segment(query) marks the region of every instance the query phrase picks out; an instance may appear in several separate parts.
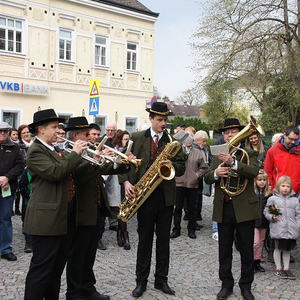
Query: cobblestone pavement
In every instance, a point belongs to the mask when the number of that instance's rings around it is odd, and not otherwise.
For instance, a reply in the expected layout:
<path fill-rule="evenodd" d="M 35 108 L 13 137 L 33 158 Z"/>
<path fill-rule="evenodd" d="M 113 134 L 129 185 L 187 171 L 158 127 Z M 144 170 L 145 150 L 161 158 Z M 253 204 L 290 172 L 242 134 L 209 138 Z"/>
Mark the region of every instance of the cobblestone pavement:
<path fill-rule="evenodd" d="M 216 299 L 216 294 L 219 290 L 220 284 L 218 277 L 218 266 L 217 257 L 218 249 L 217 242 L 211 238 L 211 222 L 212 200 L 205 197 L 203 205 L 203 222 L 204 228 L 197 232 L 197 239 L 193 240 L 187 237 L 186 221 L 183 221 L 182 235 L 171 242 L 171 256 L 169 278 L 169 283 L 176 291 L 176 296 L 167 296 L 153 287 L 154 279 L 154 257 L 147 290 L 140 299 L 182 299 L 186 300 L 195 299 L 201 299 L 205 300 Z M 97 256 L 94 268 L 97 280 L 97 288 L 100 292 L 110 295 L 112 299 L 132 299 L 131 292 L 135 285 L 135 266 L 137 242 L 136 219 L 129 221 L 129 229 L 132 248 L 130 252 L 118 247 L 116 241 L 116 232 L 105 230 L 103 240 L 109 249 L 105 251 L 98 250 Z M 7 300 L 11 299 L 18 300 L 23 298 L 24 282 L 29 265 L 31 255 L 24 253 L 24 239 L 21 232 L 21 222 L 20 217 L 14 215 L 13 220 L 14 226 L 13 249 L 18 258 L 17 262 L 0 261 L 0 299 Z M 274 265 L 268 262 L 262 265 L 267 269 L 265 273 L 256 274 L 253 286 L 253 291 L 257 300 L 280 299 L 300 300 L 300 253 L 299 248 L 292 252 L 296 259 L 296 263 L 291 263 L 291 268 L 297 277 L 295 281 L 278 279 L 274 274 Z M 238 253 L 235 249 L 233 261 L 233 273 L 237 282 L 239 275 L 240 266 Z M 227 299 L 242 299 L 238 285 L 235 284 L 233 295 Z M 66 290 L 65 275 L 63 273 L 60 299 L 65 299 L 64 294 Z"/>

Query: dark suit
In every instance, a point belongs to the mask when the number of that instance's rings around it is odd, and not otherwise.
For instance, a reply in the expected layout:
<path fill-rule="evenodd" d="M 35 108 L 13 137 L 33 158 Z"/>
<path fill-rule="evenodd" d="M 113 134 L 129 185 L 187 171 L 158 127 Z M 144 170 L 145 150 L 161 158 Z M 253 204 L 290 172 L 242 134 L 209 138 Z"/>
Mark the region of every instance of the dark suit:
<path fill-rule="evenodd" d="M 241 194 L 231 198 L 227 196 L 220 187 L 220 178 L 216 180 L 213 173 L 221 161 L 215 156 L 209 169 L 204 178 L 206 182 L 210 184 L 215 183 L 215 192 L 213 212 L 213 220 L 218 222 L 219 244 L 219 277 L 222 282 L 222 286 L 230 289 L 234 286 L 234 281 L 231 270 L 232 262 L 232 248 L 234 236 L 236 230 L 238 247 L 240 251 L 241 259 L 241 276 L 239 282 L 240 288 L 250 289 L 254 274 L 253 257 L 254 222 L 259 216 L 259 203 L 254 191 L 254 178 L 257 176 L 259 169 L 257 158 L 257 152 L 252 150 L 246 150 L 249 155 L 250 160 L 250 164 L 248 165 L 239 161 L 241 157 L 241 151 L 237 151 L 236 155 L 238 163 L 238 167 L 237 172 L 241 178 L 248 178 L 248 183 L 245 190 Z"/>
<path fill-rule="evenodd" d="M 169 239 L 172 216 L 176 193 L 175 178 L 169 181 L 164 180 L 139 209 L 137 213 L 139 242 L 138 245 L 136 271 L 137 282 L 146 284 L 150 270 L 151 262 L 154 226 L 157 238 L 156 243 L 156 266 L 155 277 L 156 281 L 167 281 L 168 270 L 169 266 Z M 150 129 L 132 134 L 133 146 L 133 154 L 138 158 L 142 158 L 142 164 L 137 172 L 132 168 L 130 172 L 120 177 L 120 182 L 122 183 L 128 180 L 133 184 L 137 183 L 154 161 L 154 158 L 150 156 L 152 139 Z M 181 151 L 171 160 L 177 176 L 181 176 L 185 170 L 185 157 Z M 169 141 L 168 135 L 165 132 L 159 141 L 158 147 L 161 151 Z"/>
<path fill-rule="evenodd" d="M 87 163 L 83 163 L 73 172 L 73 176 L 76 189 L 75 197 L 76 201 L 76 225 L 73 233 L 72 250 L 67 265 L 67 294 L 68 299 L 74 299 L 91 295 L 96 290 L 95 286 L 96 280 L 94 275 L 93 268 L 97 250 L 97 243 L 99 239 L 99 233 L 97 221 L 101 210 L 101 214 L 107 216 L 111 216 L 103 179 L 100 175 L 107 174 L 116 174 L 129 171 L 127 165 L 120 165 L 115 170 L 112 163 L 106 163 L 102 166 L 93 166 Z M 97 200 L 101 203 L 99 207 Z"/>
<path fill-rule="evenodd" d="M 36 140 L 29 149 L 27 155 L 27 167 L 32 177 L 31 181 L 32 193 L 26 212 L 24 226 L 24 232 L 32 235 L 32 242 L 33 254 L 29 270 L 26 278 L 25 291 L 25 300 L 41 300 L 43 299 L 54 300 L 59 298 L 60 280 L 67 258 L 70 246 L 70 240 L 68 234 L 69 229 L 68 224 L 70 208 L 67 199 L 67 184 L 70 173 L 82 162 L 81 157 L 74 152 L 70 153 L 67 157 L 60 157 L 37 140 Z"/>

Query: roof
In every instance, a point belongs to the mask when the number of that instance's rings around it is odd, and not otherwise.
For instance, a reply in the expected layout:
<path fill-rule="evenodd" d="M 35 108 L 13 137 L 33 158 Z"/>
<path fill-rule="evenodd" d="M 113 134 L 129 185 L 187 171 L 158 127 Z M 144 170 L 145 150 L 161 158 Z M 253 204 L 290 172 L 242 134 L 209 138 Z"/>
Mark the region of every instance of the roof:
<path fill-rule="evenodd" d="M 200 113 L 201 109 L 199 106 L 187 105 L 179 105 L 173 104 L 175 105 L 171 106 L 171 110 L 174 114 L 176 116 L 193 117 L 200 117 Z"/>
<path fill-rule="evenodd" d="M 157 13 L 153 12 L 137 0 L 91 0 L 93 1 L 109 5 L 125 9 L 148 15 L 155 17 L 159 17 L 159 13 Z"/>

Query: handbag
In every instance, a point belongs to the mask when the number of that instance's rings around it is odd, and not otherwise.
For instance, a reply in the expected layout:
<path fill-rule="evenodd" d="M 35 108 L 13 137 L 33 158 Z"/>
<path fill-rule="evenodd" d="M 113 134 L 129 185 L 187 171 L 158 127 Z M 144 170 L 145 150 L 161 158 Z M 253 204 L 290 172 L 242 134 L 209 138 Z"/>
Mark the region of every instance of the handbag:
<path fill-rule="evenodd" d="M 203 178 L 203 192 L 202 190 L 203 195 L 210 197 L 212 192 L 212 186 L 211 184 L 207 184 L 204 180 Z"/>

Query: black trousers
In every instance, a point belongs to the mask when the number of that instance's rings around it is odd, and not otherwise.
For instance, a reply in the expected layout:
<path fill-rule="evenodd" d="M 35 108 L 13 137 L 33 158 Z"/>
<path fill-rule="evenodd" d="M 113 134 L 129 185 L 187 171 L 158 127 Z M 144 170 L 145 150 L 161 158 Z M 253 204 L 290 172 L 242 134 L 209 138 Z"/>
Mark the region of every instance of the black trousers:
<path fill-rule="evenodd" d="M 72 229 L 75 223 L 73 204 L 71 203 L 68 208 L 68 229 L 66 235 L 56 236 L 42 236 L 32 235 L 31 238 L 33 254 L 25 283 L 25 289 L 24 300 L 58 300 L 59 298 L 61 276 L 62 274 L 68 258 L 72 241 Z"/>
<path fill-rule="evenodd" d="M 234 284 L 234 280 L 231 269 L 232 269 L 232 252 L 234 236 L 234 232 L 236 231 L 237 243 L 240 253 L 241 261 L 241 275 L 239 281 L 239 285 L 241 289 L 250 289 L 254 278 L 254 263 L 253 254 L 254 232 L 255 221 L 249 221 L 237 223 L 232 202 L 224 203 L 223 212 L 223 219 L 222 223 L 218 223 L 219 242 L 219 276 L 222 283 L 222 287 L 232 288 Z"/>
<path fill-rule="evenodd" d="M 139 237 L 137 254 L 136 275 L 137 282 L 144 283 L 146 284 L 150 271 L 152 251 L 154 232 L 156 232 L 156 258 L 155 281 L 167 281 L 169 266 L 170 247 L 169 243 L 170 239 L 170 230 L 173 210 L 173 206 L 166 206 L 162 192 L 157 188 L 140 208 L 137 213 L 138 225 L 138 235 Z"/>
<path fill-rule="evenodd" d="M 60 283 L 61 277 L 68 257 L 71 241 L 69 235 L 59 236 L 40 236 L 32 235 L 31 238 L 33 254 L 30 265 L 25 284 L 25 291 L 24 300 L 54 300 L 59 299 Z"/>
<path fill-rule="evenodd" d="M 176 203 L 174 211 L 174 229 L 180 231 L 181 227 L 182 210 L 184 206 L 184 201 L 186 198 L 187 204 L 187 212 L 189 220 L 188 223 L 188 229 L 193 230 L 195 230 L 196 220 L 196 202 L 198 195 L 198 189 L 196 188 L 176 187 Z"/>
<path fill-rule="evenodd" d="M 197 191 L 196 209 L 196 217 L 200 217 L 202 212 L 203 196 L 203 181 L 201 180 L 199 180 L 199 187 Z"/>
<path fill-rule="evenodd" d="M 67 262 L 66 274 L 67 282 L 67 292 L 66 294 L 70 299 L 90 295 L 96 291 L 95 285 L 96 283 L 95 274 L 94 276 L 93 268 L 96 256 L 97 249 L 97 245 L 99 238 L 99 223 L 103 219 L 99 217 L 97 219 L 97 224 L 92 226 L 80 226 L 76 228 L 73 237 L 70 256 Z M 101 216 L 99 207 L 98 209 L 98 216 Z"/>

